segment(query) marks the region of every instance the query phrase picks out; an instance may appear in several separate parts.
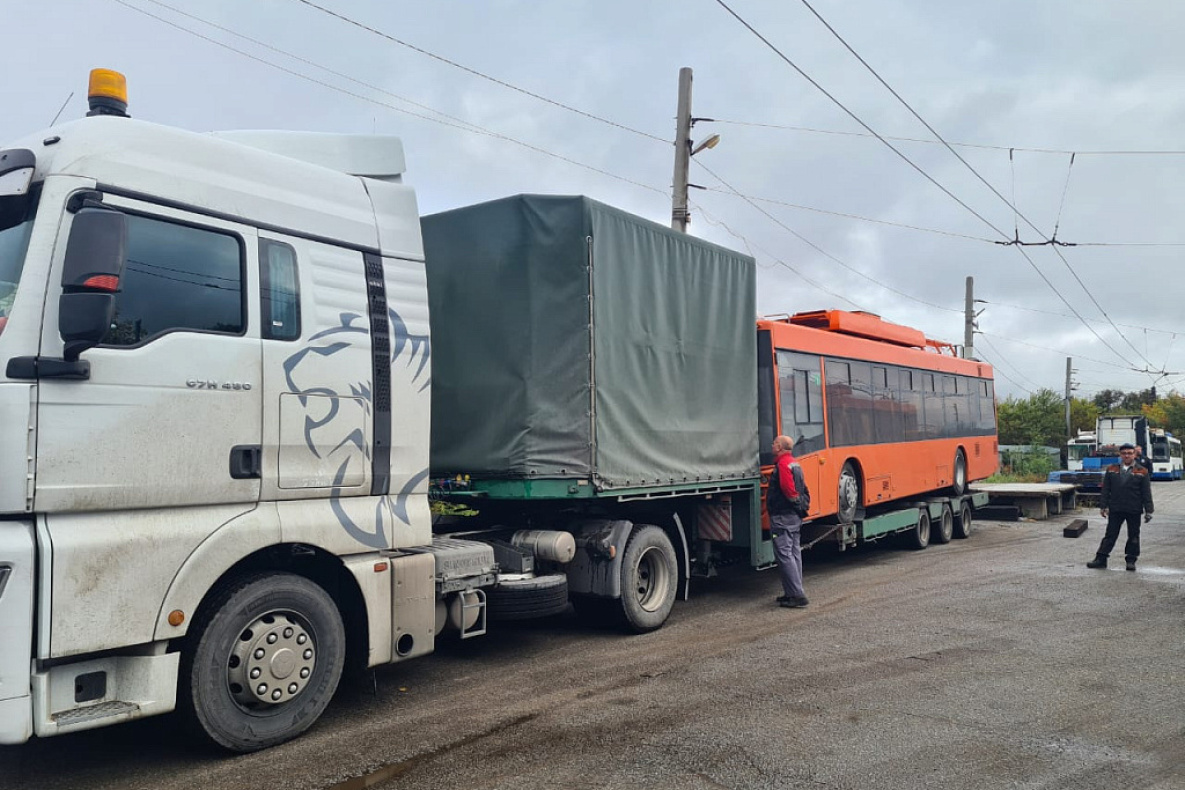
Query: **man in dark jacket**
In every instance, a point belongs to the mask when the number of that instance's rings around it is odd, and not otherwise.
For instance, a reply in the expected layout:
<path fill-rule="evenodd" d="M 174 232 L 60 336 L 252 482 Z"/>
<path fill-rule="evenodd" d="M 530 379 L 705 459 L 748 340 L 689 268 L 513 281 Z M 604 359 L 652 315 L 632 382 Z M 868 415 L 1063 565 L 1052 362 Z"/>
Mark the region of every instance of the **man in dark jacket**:
<path fill-rule="evenodd" d="M 1127 528 L 1127 541 L 1125 547 L 1126 570 L 1136 571 L 1136 562 L 1140 553 L 1140 526 L 1141 512 L 1145 523 L 1151 520 L 1154 509 L 1151 493 L 1151 481 L 1149 472 L 1137 462 L 1135 446 L 1125 443 L 1120 449 L 1120 464 L 1112 464 L 1105 470 L 1100 501 L 1101 515 L 1107 519 L 1107 526 L 1095 558 L 1087 564 L 1087 568 L 1105 568 L 1110 553 L 1116 543 L 1121 526 L 1126 522 Z"/>
<path fill-rule="evenodd" d="M 801 468 L 792 455 L 793 439 L 783 435 L 775 438 L 772 447 L 777 459 L 767 490 L 766 508 L 770 519 L 773 544 L 781 578 L 784 594 L 777 599 L 780 606 L 787 608 L 800 608 L 809 604 L 802 585 L 802 567 L 800 538 L 803 513 L 801 506 L 801 495 L 807 491 Z"/>

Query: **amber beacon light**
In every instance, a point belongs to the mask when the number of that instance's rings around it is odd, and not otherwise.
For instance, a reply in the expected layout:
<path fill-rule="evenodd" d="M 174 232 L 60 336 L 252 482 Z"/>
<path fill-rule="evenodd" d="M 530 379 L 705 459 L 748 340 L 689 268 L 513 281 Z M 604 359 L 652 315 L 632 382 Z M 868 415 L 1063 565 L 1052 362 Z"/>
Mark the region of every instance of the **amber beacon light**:
<path fill-rule="evenodd" d="M 111 115 L 127 117 L 127 88 L 125 76 L 118 72 L 106 69 L 93 69 L 90 73 L 88 92 L 88 99 L 90 110 L 87 116 L 104 115 Z"/>

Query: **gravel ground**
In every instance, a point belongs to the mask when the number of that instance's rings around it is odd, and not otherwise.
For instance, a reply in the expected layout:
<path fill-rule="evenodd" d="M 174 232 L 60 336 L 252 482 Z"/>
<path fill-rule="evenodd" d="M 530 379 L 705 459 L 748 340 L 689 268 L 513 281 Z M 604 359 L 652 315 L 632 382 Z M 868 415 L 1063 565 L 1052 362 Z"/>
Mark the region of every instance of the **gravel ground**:
<path fill-rule="evenodd" d="M 915 552 L 882 543 L 844 554 L 815 550 L 806 554 L 807 609 L 781 610 L 772 602 L 780 587 L 773 572 L 731 571 L 694 585 L 692 601 L 679 604 L 665 628 L 640 637 L 585 629 L 572 616 L 500 630 L 478 639 L 442 644 L 435 656 L 378 671 L 369 683 L 343 689 L 324 718 L 304 738 L 260 754 L 228 758 L 187 741 L 172 716 L 0 749 L 0 788 L 285 788 L 383 788 L 775 788 L 792 787 L 978 790 L 982 788 L 1185 789 L 1185 482 L 1153 484 L 1159 512 L 1144 533 L 1144 553 L 1137 573 L 1124 572 L 1122 558 L 1106 571 L 1086 570 L 1104 527 L 1096 510 L 1016 523 L 977 522 L 972 538 Z M 1073 517 L 1088 517 L 1091 527 L 1079 539 L 1062 538 L 1062 527 Z"/>

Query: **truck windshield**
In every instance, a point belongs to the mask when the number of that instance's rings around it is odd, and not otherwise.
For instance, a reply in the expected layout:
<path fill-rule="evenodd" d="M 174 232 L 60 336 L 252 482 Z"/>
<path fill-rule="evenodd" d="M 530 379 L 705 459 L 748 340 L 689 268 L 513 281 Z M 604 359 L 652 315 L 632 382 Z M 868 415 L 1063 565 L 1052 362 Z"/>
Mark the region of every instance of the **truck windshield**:
<path fill-rule="evenodd" d="M 2 333 L 7 323 L 13 304 L 23 268 L 27 248 L 32 227 L 36 203 L 35 198 L 26 202 L 27 209 L 14 216 L 0 213 L 0 333 Z"/>

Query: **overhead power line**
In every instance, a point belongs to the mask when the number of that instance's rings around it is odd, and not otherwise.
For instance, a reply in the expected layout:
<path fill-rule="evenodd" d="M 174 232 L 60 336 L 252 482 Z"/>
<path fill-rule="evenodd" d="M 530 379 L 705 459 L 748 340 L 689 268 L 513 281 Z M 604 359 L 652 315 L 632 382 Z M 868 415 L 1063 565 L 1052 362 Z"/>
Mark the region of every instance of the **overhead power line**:
<path fill-rule="evenodd" d="M 998 198 L 1012 209 L 1024 222 L 1045 240 L 1045 235 L 1034 223 L 1000 192 L 942 137 L 940 133 L 930 124 L 858 53 L 848 43 L 807 0 L 799 0 L 827 29 L 872 75 L 879 82 L 954 156 L 982 183 Z M 1056 245 L 1056 232 L 1047 241 L 1051 244 L 1054 251 L 1102 315 L 1131 349 L 1151 368 L 1152 363 L 1123 333 L 1100 304 Z M 1102 338 L 1083 318 L 1082 323 L 1118 356 L 1123 357 Z M 1040 273 L 1039 267 L 1018 246 L 1017 248 L 1034 269 Z M 1042 274 L 1048 285 L 1061 296 L 1052 283 Z M 1069 302 L 1062 297 L 1071 311 L 1077 313 Z M 1019 245 L 1019 237 L 1014 235 L 1014 242 Z M 717 0 L 723 6 L 723 0 Z M 994 230 L 1000 231 L 988 223 Z"/>
<path fill-rule="evenodd" d="M 1185 150 L 1100 150 L 1066 149 L 983 144 L 949 141 L 949 145 L 957 147 L 986 150 L 1065 155 L 1093 156 L 1185 156 Z M 824 129 L 797 125 L 788 125 L 717 118 L 712 118 L 713 123 L 829 135 L 857 137 L 876 139 L 877 135 L 865 132 Z M 900 142 L 906 142 L 930 145 L 943 145 L 938 140 L 924 138 L 884 135 L 884 139 Z"/>
<path fill-rule="evenodd" d="M 954 201 L 994 230 L 1002 237 L 1008 238 L 1007 234 L 941 184 L 890 142 L 876 131 L 808 74 L 762 34 L 722 0 L 715 1 L 782 60 L 850 117 L 892 151 L 912 168 Z"/>
<path fill-rule="evenodd" d="M 792 235 L 836 264 L 879 287 L 911 300 L 932 308 L 961 314 L 962 310 L 952 308 L 926 301 L 884 283 L 857 269 L 819 246 L 782 222 L 760 206 L 752 199 L 742 194 L 716 173 L 701 162 L 697 162 L 698 166 L 702 168 L 732 193 L 741 199 Z M 794 270 L 801 276 L 806 276 Z"/>
<path fill-rule="evenodd" d="M 754 201 L 832 216 L 840 217 L 889 226 L 986 243 L 995 244 L 993 240 L 982 237 L 901 223 L 813 207 L 773 199 L 754 196 L 746 196 L 730 191 L 717 189 L 712 187 L 702 187 L 707 191 L 736 196 L 747 197 Z"/>
<path fill-rule="evenodd" d="M 365 102 L 387 108 L 406 115 L 470 133 L 501 140 L 622 182 L 663 195 L 669 194 L 666 190 L 593 166 L 518 139 L 451 116 L 446 113 L 412 101 L 379 87 L 341 74 L 302 57 L 264 43 L 154 0 L 145 0 L 190 18 L 331 74 L 341 77 L 380 93 L 414 105 L 440 116 L 436 117 L 416 112 L 324 81 L 253 54 L 136 6 L 126 0 L 112 0 L 123 6 L 190 35 L 287 74 Z"/>
<path fill-rule="evenodd" d="M 1008 381 L 1031 395 L 1036 389 L 1041 389 L 1027 378 L 1020 374 L 1019 368 L 1011 364 L 1009 366 L 1017 376 L 1029 384 L 1033 386 L 1033 390 L 1017 381 L 1006 374 L 1002 366 L 996 362 L 993 362 L 982 354 L 982 347 L 986 346 L 997 360 L 1002 361 L 1004 357 L 985 338 L 981 337 L 981 345 L 977 347 L 977 352 L 980 356 L 984 356 L 984 361 L 988 362 L 992 367 L 994 371 L 998 373 Z"/>
<path fill-rule="evenodd" d="M 808 285 L 820 291 L 838 299 L 850 305 L 857 310 L 868 311 L 848 297 L 834 291 L 810 279 L 796 268 L 751 241 L 742 234 L 732 228 L 726 223 L 713 217 L 704 207 L 693 203 L 694 207 L 711 224 L 721 227 L 727 232 L 741 241 L 745 246 L 750 255 L 756 258 L 753 252 L 754 248 L 772 261 L 774 265 L 780 266 L 792 272 Z"/>
<path fill-rule="evenodd" d="M 143 0 L 152 4 L 260 47 L 368 89 L 414 106 L 441 117 L 433 117 L 402 108 L 315 78 L 253 54 L 211 37 L 123 0 L 113 0 L 121 5 L 176 29 L 244 57 L 290 75 L 355 98 L 421 119 L 469 132 L 509 142 L 577 166 L 666 196 L 665 190 L 595 167 L 485 128 L 377 86 L 321 65 L 310 59 L 261 41 L 158 0 Z M 776 264 L 793 272 L 805 283 L 859 309 L 864 309 L 845 296 L 823 286 L 778 257 L 763 251 Z M 836 258 L 799 235 L 801 240 L 855 273 L 905 297 L 939 309 L 957 311 L 927 302 L 878 282 Z M 617 127 L 621 125 L 596 115 L 562 105 L 558 105 L 585 117 Z M 759 208 L 757 209 L 789 232 L 794 232 Z M 748 240 L 725 225 L 728 231 L 748 244 Z"/>
<path fill-rule="evenodd" d="M 991 306 L 1024 311 L 1060 317 L 1074 320 L 1075 316 L 1054 311 L 994 301 L 985 299 L 980 301 Z M 1146 332 L 1153 332 L 1174 335 L 1179 334 L 1182 330 L 1172 330 L 1148 327 L 1124 323 L 1120 323 L 1121 326 Z"/>
<path fill-rule="evenodd" d="M 625 125 L 566 104 L 507 82 L 422 48 L 318 4 L 309 0 L 295 0 L 300 3 L 379 37 L 482 79 L 556 107 L 646 138 L 673 146 L 673 141 Z"/>
<path fill-rule="evenodd" d="M 979 332 L 979 334 L 999 340 L 1026 346 L 1039 350 L 1056 353 L 1062 356 L 1068 356 L 1105 366 L 1132 372 L 1142 373 L 1147 372 L 1127 364 L 1121 364 L 1095 359 L 1081 354 L 1047 346 L 1032 343 L 1028 341 L 1004 336 L 994 333 Z"/>
<path fill-rule="evenodd" d="M 929 181 L 1005 239 L 1010 238 L 1005 233 L 940 184 L 831 94 L 757 30 L 728 6 L 723 0 L 715 1 L 781 59 L 871 134 Z M 1075 309 L 1021 247 L 1017 246 L 1017 250 L 1048 286 L 1094 335 L 1110 350 L 1122 359 L 1123 355 L 1111 346 Z"/>

